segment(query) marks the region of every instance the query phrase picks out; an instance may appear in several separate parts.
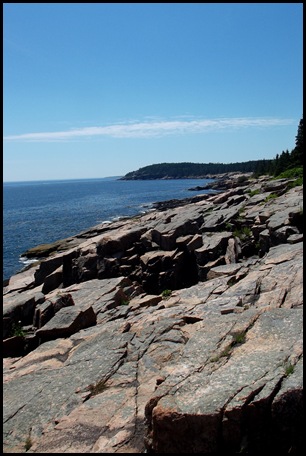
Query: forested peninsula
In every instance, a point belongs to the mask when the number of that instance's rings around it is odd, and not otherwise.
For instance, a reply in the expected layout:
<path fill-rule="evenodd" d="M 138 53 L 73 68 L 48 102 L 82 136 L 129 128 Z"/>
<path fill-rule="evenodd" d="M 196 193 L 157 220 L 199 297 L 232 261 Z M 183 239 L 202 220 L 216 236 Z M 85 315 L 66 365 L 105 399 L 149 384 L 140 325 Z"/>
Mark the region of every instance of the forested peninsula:
<path fill-rule="evenodd" d="M 268 162 L 262 164 L 266 167 L 271 165 L 272 160 L 263 160 L 259 161 L 251 161 L 239 163 L 231 163 L 227 164 L 221 163 L 193 163 L 189 162 L 175 163 L 162 163 L 150 165 L 141 168 L 136 171 L 133 171 L 126 174 L 121 180 L 142 180 L 165 179 L 205 178 L 208 178 L 217 175 L 230 172 L 240 172 L 244 173 L 255 172 L 260 165 L 260 162 Z"/>
<path fill-rule="evenodd" d="M 303 117 L 299 123 L 297 134 L 295 140 L 295 146 L 293 150 L 284 150 L 273 159 L 269 159 L 253 160 L 245 162 L 225 163 L 193 163 L 189 162 L 175 163 L 162 163 L 149 165 L 128 173 L 119 179 L 123 180 L 142 180 L 165 179 L 206 178 L 210 178 L 220 174 L 236 172 L 245 173 L 253 173 L 255 177 L 265 174 L 265 175 L 278 176 L 283 172 L 293 168 L 302 166 L 303 136 Z"/>

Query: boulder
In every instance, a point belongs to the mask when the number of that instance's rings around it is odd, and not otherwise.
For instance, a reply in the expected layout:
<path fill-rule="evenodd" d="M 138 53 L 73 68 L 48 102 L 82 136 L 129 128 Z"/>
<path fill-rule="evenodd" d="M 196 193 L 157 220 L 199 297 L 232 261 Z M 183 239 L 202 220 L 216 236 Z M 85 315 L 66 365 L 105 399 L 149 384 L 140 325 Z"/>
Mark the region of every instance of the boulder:
<path fill-rule="evenodd" d="M 230 275 L 228 276 L 234 275 L 241 269 L 242 265 L 240 264 L 232 263 L 234 264 L 229 264 L 218 266 L 211 268 L 207 275 L 207 280 L 217 277 L 227 275 L 225 276 Z"/>
<path fill-rule="evenodd" d="M 48 276 L 61 266 L 63 262 L 63 258 L 62 254 L 57 254 L 55 255 L 50 257 L 41 262 L 34 275 L 35 279 L 35 285 L 38 286 L 44 283 L 45 278 Z"/>
<path fill-rule="evenodd" d="M 41 304 L 36 306 L 34 314 L 33 323 L 33 327 L 38 329 L 45 325 L 60 309 L 64 307 L 72 306 L 75 304 L 70 293 L 58 295 L 55 298 L 51 297 Z"/>
<path fill-rule="evenodd" d="M 59 288 L 63 281 L 63 268 L 61 264 L 55 271 L 54 271 L 49 275 L 45 277 L 44 282 L 42 288 L 42 293 L 46 294 L 51 291 L 57 288 Z"/>
<path fill-rule="evenodd" d="M 36 332 L 37 337 L 42 341 L 53 340 L 60 337 L 68 337 L 84 328 L 92 326 L 96 324 L 96 315 L 91 306 L 84 310 L 74 306 L 72 307 L 66 307 L 59 310 L 53 318 L 46 323 L 43 327 L 39 328 Z"/>
<path fill-rule="evenodd" d="M 228 264 L 233 263 L 237 263 L 239 258 L 241 254 L 241 244 L 239 238 L 235 237 L 236 238 L 229 238 L 228 243 L 225 255 L 225 262 Z"/>
<path fill-rule="evenodd" d="M 26 290 L 22 293 L 12 292 L 4 295 L 3 300 L 3 316 L 4 320 L 3 331 L 3 338 L 9 337 L 13 324 L 19 322 L 23 325 L 31 324 L 32 322 L 36 306 L 40 304 L 45 301 L 45 297 L 37 288 L 32 290 Z"/>
<path fill-rule="evenodd" d="M 232 232 L 219 232 L 221 233 L 205 234 L 203 236 L 203 245 L 199 248 L 194 251 L 196 259 L 198 265 L 203 266 L 208 262 L 216 259 L 225 254 L 227 246 L 229 240 L 232 236 Z"/>

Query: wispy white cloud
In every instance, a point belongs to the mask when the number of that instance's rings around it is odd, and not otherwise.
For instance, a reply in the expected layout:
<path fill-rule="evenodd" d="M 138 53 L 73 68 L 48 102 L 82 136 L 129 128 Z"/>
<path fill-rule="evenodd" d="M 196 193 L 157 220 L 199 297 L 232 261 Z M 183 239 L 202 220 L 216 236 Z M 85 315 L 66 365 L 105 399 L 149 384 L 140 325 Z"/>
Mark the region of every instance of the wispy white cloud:
<path fill-rule="evenodd" d="M 129 122 L 104 126 L 85 127 L 63 131 L 32 133 L 5 136 L 3 140 L 10 141 L 34 141 L 39 142 L 62 141 L 69 141 L 79 139 L 91 139 L 95 137 L 130 138 L 144 138 L 159 137 L 167 135 L 180 134 L 202 133 L 224 129 L 230 130 L 235 129 L 259 127 L 269 127 L 291 125 L 296 122 L 295 119 L 263 118 L 219 118 L 215 119 L 172 120 L 154 120 L 142 122 Z"/>

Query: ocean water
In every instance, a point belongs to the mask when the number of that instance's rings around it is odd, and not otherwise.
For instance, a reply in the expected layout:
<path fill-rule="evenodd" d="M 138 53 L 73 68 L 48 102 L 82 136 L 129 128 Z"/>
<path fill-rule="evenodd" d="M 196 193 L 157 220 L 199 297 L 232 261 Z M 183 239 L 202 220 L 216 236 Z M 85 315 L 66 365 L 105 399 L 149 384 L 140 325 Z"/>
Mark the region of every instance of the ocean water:
<path fill-rule="evenodd" d="M 21 256 L 28 249 L 44 243 L 48 243 L 71 236 L 75 235 L 100 223 L 117 219 L 121 217 L 131 216 L 151 210 L 153 202 L 190 197 L 207 192 L 207 190 L 195 192 L 187 189 L 211 182 L 211 179 L 195 179 L 126 181 L 120 180 L 117 176 L 108 178 L 71 180 L 20 182 L 7 182 L 3 184 L 3 280 L 20 271 L 27 263 Z"/>

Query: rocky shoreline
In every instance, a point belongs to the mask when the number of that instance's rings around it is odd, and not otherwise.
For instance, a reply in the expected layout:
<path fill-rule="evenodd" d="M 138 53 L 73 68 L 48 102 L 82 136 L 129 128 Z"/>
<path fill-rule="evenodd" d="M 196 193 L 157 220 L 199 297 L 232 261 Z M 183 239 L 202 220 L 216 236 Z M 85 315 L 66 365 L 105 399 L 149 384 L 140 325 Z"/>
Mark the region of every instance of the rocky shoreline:
<path fill-rule="evenodd" d="M 4 452 L 60 453 L 198 453 L 207 454 L 248 452 L 254 454 L 272 452 L 299 454 L 302 449 L 303 355 L 302 332 L 303 282 L 303 187 L 288 179 L 253 178 L 229 175 L 223 178 L 211 193 L 155 204 L 156 210 L 143 215 L 96 226 L 75 236 L 27 251 L 26 256 L 40 259 L 29 268 L 11 277 L 3 290 L 4 414 Z"/>

